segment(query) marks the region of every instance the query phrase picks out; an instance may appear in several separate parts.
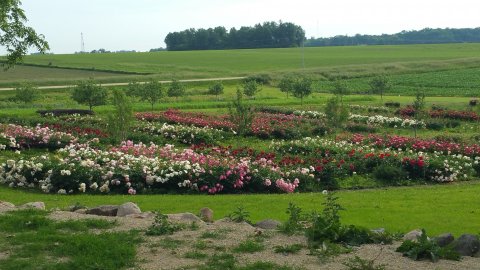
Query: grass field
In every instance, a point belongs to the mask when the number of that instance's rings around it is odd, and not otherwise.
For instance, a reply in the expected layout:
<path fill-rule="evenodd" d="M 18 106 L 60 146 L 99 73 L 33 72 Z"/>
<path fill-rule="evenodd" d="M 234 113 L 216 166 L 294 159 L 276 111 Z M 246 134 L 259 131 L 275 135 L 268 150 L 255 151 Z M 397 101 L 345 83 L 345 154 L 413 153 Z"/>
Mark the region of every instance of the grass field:
<path fill-rule="evenodd" d="M 476 233 L 480 232 L 479 224 L 480 220 L 477 209 L 468 206 L 477 205 L 480 186 L 479 182 L 446 185 L 393 188 L 374 190 L 338 191 L 341 205 L 347 210 L 342 213 L 342 219 L 345 224 L 353 224 L 365 226 L 369 228 L 383 227 L 393 232 L 406 232 L 416 228 L 424 228 L 433 235 L 448 232 L 458 235 L 465 232 Z M 306 211 L 321 211 L 324 195 L 318 193 L 250 195 L 225 195 L 217 196 L 195 195 L 141 195 L 131 196 L 53 195 L 34 193 L 0 187 L 0 198 L 18 204 L 34 201 L 45 201 L 47 208 L 64 208 L 77 203 L 88 206 L 94 206 L 102 204 L 119 204 L 130 201 L 137 203 L 144 211 L 160 210 L 164 213 L 190 212 L 197 213 L 201 207 L 209 207 L 214 210 L 216 219 L 222 218 L 233 211 L 239 206 L 243 206 L 251 215 L 253 221 L 269 218 L 286 220 L 287 216 L 285 211 L 290 201 Z"/>

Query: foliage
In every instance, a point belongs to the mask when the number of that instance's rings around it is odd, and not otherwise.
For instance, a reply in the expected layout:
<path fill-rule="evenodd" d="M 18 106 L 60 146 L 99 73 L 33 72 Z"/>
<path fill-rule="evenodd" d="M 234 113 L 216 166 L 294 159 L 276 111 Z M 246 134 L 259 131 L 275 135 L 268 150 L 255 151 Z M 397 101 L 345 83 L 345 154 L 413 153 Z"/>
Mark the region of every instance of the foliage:
<path fill-rule="evenodd" d="M 229 32 L 222 26 L 206 29 L 189 29 L 178 32 L 171 32 L 166 36 L 165 41 L 168 50 L 173 51 L 196 50 L 242 49 L 253 48 L 280 48 L 297 47 L 301 45 L 305 37 L 305 33 L 302 27 L 288 22 L 281 22 L 277 23 L 272 21 L 261 24 L 257 24 L 253 27 L 244 26 L 239 29 L 232 28 Z"/>
<path fill-rule="evenodd" d="M 381 165 L 377 167 L 376 167 L 373 173 L 374 176 L 377 180 L 394 184 L 405 179 L 407 175 L 406 175 L 405 171 L 401 170 L 403 169 L 397 165 Z"/>
<path fill-rule="evenodd" d="M 380 95 L 382 100 L 383 100 L 383 96 L 385 92 L 391 89 L 391 84 L 389 80 L 386 76 L 379 76 L 375 77 L 369 82 L 370 88 L 371 93 Z"/>
<path fill-rule="evenodd" d="M 231 221 L 239 223 L 242 222 L 251 223 L 250 219 L 249 221 L 250 215 L 250 213 L 243 208 L 245 207 L 240 206 L 226 217 L 231 220 Z"/>
<path fill-rule="evenodd" d="M 417 91 L 412 107 L 414 111 L 414 119 L 418 120 L 417 121 L 421 120 L 424 116 L 425 102 L 425 96 L 424 92 Z M 417 136 L 417 125 L 414 125 L 414 129 L 415 137 Z"/>
<path fill-rule="evenodd" d="M 344 106 L 340 99 L 336 97 L 332 98 L 330 98 L 327 102 L 325 109 L 325 113 L 328 124 L 332 127 L 339 128 L 343 126 L 348 119 L 349 115 L 348 108 Z"/>
<path fill-rule="evenodd" d="M 262 243 L 251 239 L 247 239 L 239 244 L 238 246 L 233 249 L 233 251 L 241 253 L 253 253 L 261 251 L 265 249 L 265 247 Z"/>
<path fill-rule="evenodd" d="M 15 91 L 15 100 L 27 104 L 27 103 L 31 103 L 37 99 L 38 99 L 39 95 L 39 93 L 38 88 L 30 84 L 22 84 L 22 85 L 16 88 Z"/>
<path fill-rule="evenodd" d="M 301 244 L 293 244 L 291 245 L 280 246 L 276 246 L 274 247 L 274 251 L 275 253 L 290 254 L 295 254 L 299 252 L 303 247 Z"/>
<path fill-rule="evenodd" d="M 337 79 L 334 83 L 334 87 L 331 91 L 331 93 L 335 95 L 336 97 L 340 98 L 340 102 L 344 103 L 343 102 L 343 96 L 350 94 L 350 92 L 347 85 L 345 81 Z"/>
<path fill-rule="evenodd" d="M 164 97 L 163 87 L 161 83 L 153 79 L 149 81 L 142 85 L 135 86 L 129 84 L 129 91 L 131 86 L 132 87 L 141 101 L 145 101 L 151 104 L 152 111 L 153 109 L 154 104 Z"/>
<path fill-rule="evenodd" d="M 86 81 L 82 81 L 77 84 L 73 89 L 72 95 L 72 99 L 80 104 L 88 105 L 90 110 L 95 106 L 104 105 L 106 104 L 108 95 L 106 89 L 100 86 L 95 84 L 94 80 L 90 80 Z"/>
<path fill-rule="evenodd" d="M 236 128 L 237 133 L 242 136 L 247 134 L 250 130 L 251 125 L 254 118 L 254 111 L 252 107 L 244 103 L 242 93 L 240 89 L 237 89 L 237 93 L 236 98 L 229 107 L 229 114 L 231 123 L 236 123 L 237 127 Z"/>
<path fill-rule="evenodd" d="M 295 81 L 295 77 L 293 75 L 289 74 L 290 75 L 283 76 L 279 83 L 277 87 L 281 90 L 279 91 L 286 93 L 288 99 L 290 93 L 292 93 L 293 89 L 293 85 Z"/>
<path fill-rule="evenodd" d="M 355 257 L 348 260 L 347 262 L 343 263 L 347 268 L 349 270 L 384 270 L 386 269 L 386 265 L 380 264 L 382 265 L 375 265 L 375 260 L 369 260 L 363 259 L 357 256 L 355 256 Z"/>
<path fill-rule="evenodd" d="M 290 202 L 286 212 L 289 216 L 288 220 L 279 226 L 279 230 L 284 233 L 290 235 L 294 234 L 299 231 L 303 229 L 303 227 L 300 221 L 304 221 L 304 217 L 302 217 L 301 212 L 301 208 Z"/>
<path fill-rule="evenodd" d="M 154 223 L 147 229 L 146 234 L 147 235 L 151 236 L 166 235 L 170 235 L 178 231 L 185 229 L 185 225 L 183 224 L 178 223 L 173 223 L 168 220 L 168 216 L 160 213 L 161 212 L 156 212 L 155 219 Z"/>
<path fill-rule="evenodd" d="M 304 98 L 309 96 L 312 92 L 312 79 L 308 77 L 304 76 L 296 78 L 292 84 L 292 92 L 293 96 L 294 96 L 301 99 L 301 102 L 303 106 L 303 100 Z"/>
<path fill-rule="evenodd" d="M 176 98 L 181 97 L 185 95 L 186 89 L 185 85 L 179 81 L 175 79 L 170 83 L 167 93 L 168 97 L 174 97 Z"/>
<path fill-rule="evenodd" d="M 219 82 L 216 82 L 212 85 L 209 88 L 208 94 L 209 92 L 209 94 L 217 96 L 217 100 L 218 99 L 218 95 L 222 95 L 224 92 L 224 87 L 221 81 L 217 81 Z"/>
<path fill-rule="evenodd" d="M 0 1 L 0 45 L 6 47 L 7 54 L 6 69 L 10 68 L 16 63 L 22 60 L 24 55 L 26 55 L 30 47 L 35 47 L 38 51 L 43 53 L 49 49 L 49 45 L 45 40 L 43 35 L 37 34 L 34 29 L 25 25 L 27 18 L 24 11 L 20 6 L 22 2 L 19 0 Z"/>
<path fill-rule="evenodd" d="M 134 119 L 132 106 L 130 101 L 126 95 L 122 90 L 113 90 L 113 104 L 115 109 L 113 113 L 109 115 L 108 120 L 108 125 L 110 132 L 114 137 L 120 141 L 125 141 L 130 131 Z"/>
<path fill-rule="evenodd" d="M 417 238 L 417 241 L 413 241 L 409 240 L 404 241 L 401 246 L 397 248 L 396 252 L 400 252 L 404 255 L 414 260 L 428 259 L 436 263 L 439 259 L 456 260 L 460 260 L 460 256 L 457 252 L 453 251 L 452 246 L 441 247 L 433 240 L 429 239 L 424 229 L 421 236 Z"/>
<path fill-rule="evenodd" d="M 255 81 L 257 84 L 262 85 L 268 85 L 271 83 L 272 79 L 270 75 L 265 73 L 263 74 L 259 74 L 251 75 L 244 79 L 244 81 Z"/>
<path fill-rule="evenodd" d="M 262 90 L 261 86 L 254 80 L 249 80 L 251 81 L 244 81 L 242 85 L 243 93 L 244 94 L 249 97 L 252 98 L 254 98 L 256 94 Z"/>

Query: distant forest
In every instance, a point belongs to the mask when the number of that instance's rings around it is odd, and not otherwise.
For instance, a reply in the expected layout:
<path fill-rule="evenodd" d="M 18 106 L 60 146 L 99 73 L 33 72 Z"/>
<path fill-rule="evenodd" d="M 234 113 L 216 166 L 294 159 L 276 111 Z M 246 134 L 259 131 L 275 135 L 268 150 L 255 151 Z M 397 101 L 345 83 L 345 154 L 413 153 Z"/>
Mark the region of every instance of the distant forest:
<path fill-rule="evenodd" d="M 305 46 L 313 47 L 324 46 L 341 46 L 364 45 L 390 45 L 413 44 L 430 44 L 449 43 L 480 42 L 480 28 L 446 29 L 438 29 L 427 28 L 417 31 L 404 31 L 394 34 L 389 35 L 385 34 L 381 35 L 362 35 L 358 34 L 354 36 L 341 36 L 343 35 L 327 38 L 313 38 L 309 39 L 305 42 Z"/>
<path fill-rule="evenodd" d="M 222 26 L 206 29 L 188 29 L 183 31 L 170 33 L 165 37 L 165 42 L 169 51 L 198 50 L 238 49 L 261 48 L 284 48 L 301 46 L 305 38 L 305 31 L 299 26 L 292 23 L 279 21 L 281 22 L 267 22 L 250 27 L 245 26 L 238 29 L 232 28 L 228 31 Z"/>

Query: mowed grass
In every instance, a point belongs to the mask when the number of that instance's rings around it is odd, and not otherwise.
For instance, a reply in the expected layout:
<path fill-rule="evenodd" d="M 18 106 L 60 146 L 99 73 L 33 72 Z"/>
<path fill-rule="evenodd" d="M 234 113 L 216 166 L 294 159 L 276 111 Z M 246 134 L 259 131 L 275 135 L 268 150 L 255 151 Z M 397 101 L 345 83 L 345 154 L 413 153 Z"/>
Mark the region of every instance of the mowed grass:
<path fill-rule="evenodd" d="M 345 224 L 354 224 L 372 228 L 382 227 L 394 232 L 407 232 L 416 228 L 424 228 L 432 235 L 448 232 L 458 235 L 468 232 L 476 234 L 480 232 L 480 214 L 477 208 L 480 189 L 480 182 L 465 182 L 467 183 L 426 186 L 391 188 L 372 190 L 340 191 L 336 194 L 340 197 L 339 203 L 347 210 L 341 212 L 342 219 Z M 287 220 L 287 215 L 285 211 L 291 201 L 302 208 L 304 212 L 321 211 L 325 196 L 319 193 L 283 194 L 264 194 L 220 195 L 213 196 L 203 195 L 138 195 L 134 196 L 122 195 L 55 195 L 27 192 L 23 190 L 16 190 L 1 186 L 0 191 L 1 200 L 10 201 L 16 204 L 20 204 L 32 201 L 45 201 L 47 208 L 64 208 L 74 204 L 79 203 L 90 207 L 105 204 L 119 204 L 130 201 L 137 203 L 143 211 L 159 210 L 163 213 L 197 212 L 203 207 L 209 207 L 214 210 L 215 219 L 219 219 L 234 211 L 239 206 L 243 206 L 250 214 L 253 221 L 269 218 L 281 220 Z"/>
<path fill-rule="evenodd" d="M 18 65 L 6 71 L 0 70 L 0 87 L 16 85 L 23 82 L 28 82 L 37 85 L 53 85 L 71 80 L 82 80 L 90 78 L 95 78 L 98 80 L 116 80 L 120 77 L 129 77 L 124 74 L 96 71 L 92 70 L 92 71 L 72 69 L 52 68 L 46 67 L 26 66 Z"/>
<path fill-rule="evenodd" d="M 38 55 L 25 57 L 25 62 L 34 64 L 45 65 L 51 64 L 58 67 L 90 68 L 94 67 L 99 70 L 123 71 L 145 73 L 156 73 L 161 78 L 167 79 L 176 78 L 203 78 L 222 77 L 246 75 L 254 73 L 273 73 L 295 71 L 301 71 L 303 54 L 305 61 L 305 67 L 307 71 L 328 72 L 334 74 L 369 74 L 380 71 L 395 72 L 401 72 L 407 70 L 430 69 L 443 69 L 454 66 L 474 65 L 478 67 L 480 59 L 480 44 L 444 44 L 440 45 L 412 45 L 378 46 L 324 47 L 273 49 L 225 50 L 172 52 L 168 51 L 151 53 L 92 54 L 48 55 Z"/>

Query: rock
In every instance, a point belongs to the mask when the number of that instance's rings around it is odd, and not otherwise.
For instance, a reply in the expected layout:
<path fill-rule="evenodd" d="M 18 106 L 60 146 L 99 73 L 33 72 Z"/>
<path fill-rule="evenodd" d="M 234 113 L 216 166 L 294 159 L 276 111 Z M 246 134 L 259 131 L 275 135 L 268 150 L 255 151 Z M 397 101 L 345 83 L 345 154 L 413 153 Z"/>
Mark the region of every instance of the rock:
<path fill-rule="evenodd" d="M 97 207 L 88 209 L 86 210 L 86 214 L 102 216 L 117 216 L 118 208 L 120 208 L 116 205 L 103 205 Z"/>
<path fill-rule="evenodd" d="M 276 220 L 270 219 L 266 219 L 261 221 L 260 221 L 255 224 L 255 227 L 268 230 L 273 230 L 278 228 L 281 224 L 282 223 Z"/>
<path fill-rule="evenodd" d="M 416 229 L 404 235 L 403 239 L 404 241 L 408 240 L 413 241 L 417 241 L 417 239 L 421 236 L 423 235 L 422 230 L 418 229 Z"/>
<path fill-rule="evenodd" d="M 379 228 L 375 229 L 372 229 L 371 232 L 378 234 L 383 234 L 385 233 L 385 229 L 383 228 Z"/>
<path fill-rule="evenodd" d="M 139 219 L 143 219 L 152 218 L 156 215 L 154 213 L 150 212 L 145 212 L 143 213 L 139 213 L 126 215 L 126 217 L 130 218 Z"/>
<path fill-rule="evenodd" d="M 167 215 L 170 220 L 180 222 L 187 222 L 189 223 L 194 222 L 203 223 L 203 222 L 200 218 L 195 215 L 191 213 L 181 213 L 179 214 L 169 214 Z"/>
<path fill-rule="evenodd" d="M 82 209 L 78 209 L 73 212 L 75 213 L 82 214 L 86 214 L 87 210 L 88 209 L 83 208 Z"/>
<path fill-rule="evenodd" d="M 444 233 L 446 234 L 442 234 L 432 239 L 441 247 L 444 247 L 448 245 L 454 241 L 454 236 L 450 233 Z"/>
<path fill-rule="evenodd" d="M 480 241 L 478 237 L 479 236 L 468 234 L 462 234 L 458 239 L 453 242 L 453 249 L 461 255 L 464 256 L 473 256 L 480 251 Z"/>
<path fill-rule="evenodd" d="M 79 204 L 74 204 L 76 205 L 72 205 L 68 207 L 68 210 L 72 212 L 75 212 L 80 209 L 86 209 L 88 208 Z"/>
<path fill-rule="evenodd" d="M 31 202 L 24 204 L 18 207 L 23 209 L 27 208 L 31 208 L 41 210 L 45 210 L 45 204 L 42 202 Z"/>
<path fill-rule="evenodd" d="M 0 202 L 0 210 L 11 210 L 15 208 L 15 205 L 9 202 L 1 201 Z"/>
<path fill-rule="evenodd" d="M 200 218 L 205 222 L 212 223 L 214 221 L 213 216 L 213 210 L 212 210 L 209 208 L 202 208 L 200 211 Z"/>
<path fill-rule="evenodd" d="M 116 215 L 119 217 L 123 217 L 129 215 L 136 214 L 140 214 L 141 212 L 140 208 L 134 203 L 130 202 L 128 202 L 123 204 L 118 207 L 118 210 Z"/>

